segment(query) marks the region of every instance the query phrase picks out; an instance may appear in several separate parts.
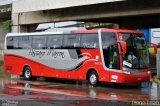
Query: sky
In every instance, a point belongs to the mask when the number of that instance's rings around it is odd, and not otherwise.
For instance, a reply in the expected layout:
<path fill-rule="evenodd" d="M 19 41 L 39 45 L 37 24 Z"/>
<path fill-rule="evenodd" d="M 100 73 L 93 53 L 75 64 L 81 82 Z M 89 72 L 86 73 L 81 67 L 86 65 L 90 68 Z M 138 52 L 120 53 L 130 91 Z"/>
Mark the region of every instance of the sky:
<path fill-rule="evenodd" d="M 13 0 L 0 0 L 0 5 L 10 4 L 12 1 Z"/>

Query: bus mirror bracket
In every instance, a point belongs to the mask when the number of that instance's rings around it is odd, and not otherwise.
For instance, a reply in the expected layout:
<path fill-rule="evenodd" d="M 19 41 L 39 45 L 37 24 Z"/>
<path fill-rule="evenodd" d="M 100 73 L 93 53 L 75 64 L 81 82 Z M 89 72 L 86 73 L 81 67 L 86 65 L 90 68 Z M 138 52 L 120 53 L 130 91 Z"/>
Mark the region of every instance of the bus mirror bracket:
<path fill-rule="evenodd" d="M 127 45 L 125 41 L 118 41 L 117 43 L 120 45 L 121 51 L 123 54 L 127 53 Z"/>
<path fill-rule="evenodd" d="M 154 49 L 154 54 L 157 54 L 157 44 L 151 43 L 152 42 L 147 42 L 148 45 L 152 45 Z"/>

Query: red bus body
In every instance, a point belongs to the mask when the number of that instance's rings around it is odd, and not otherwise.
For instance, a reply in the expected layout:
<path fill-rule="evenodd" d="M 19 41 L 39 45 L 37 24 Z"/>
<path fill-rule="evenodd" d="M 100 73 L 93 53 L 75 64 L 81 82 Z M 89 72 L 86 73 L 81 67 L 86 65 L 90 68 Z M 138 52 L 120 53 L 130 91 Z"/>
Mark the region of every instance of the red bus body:
<path fill-rule="evenodd" d="M 23 70 L 25 66 L 29 66 L 31 68 L 32 72 L 32 76 L 38 76 L 49 77 L 66 79 L 81 80 L 87 80 L 87 73 L 92 69 L 96 70 L 96 71 L 98 75 L 99 81 L 104 82 L 123 83 L 129 83 L 144 82 L 149 81 L 150 77 L 151 77 L 151 73 L 149 68 L 143 69 L 137 69 L 135 70 L 142 74 L 137 75 L 133 75 L 129 73 L 123 71 L 122 55 L 119 43 L 118 46 L 120 66 L 120 70 L 118 71 L 113 71 L 112 69 L 106 68 L 108 69 L 104 68 L 104 66 L 102 60 L 101 50 L 99 49 L 80 49 L 80 51 L 83 56 L 87 55 L 89 57 L 85 59 L 81 67 L 71 71 L 67 71 L 62 69 L 58 70 L 45 65 L 43 63 L 35 61 L 31 58 L 27 58 L 26 56 L 19 55 L 11 52 L 15 52 L 13 51 L 6 49 L 7 42 L 6 40 L 5 46 L 4 65 L 4 69 L 6 73 L 19 75 L 23 75 Z M 120 41 L 118 32 L 119 33 L 123 32 L 124 33 L 134 33 L 141 34 L 140 32 L 136 31 L 127 30 L 111 29 L 97 29 L 93 30 L 78 30 L 71 32 L 78 35 L 77 36 L 80 34 L 89 34 L 96 33 L 98 34 L 104 32 L 111 32 L 116 34 L 116 37 L 117 41 Z M 23 36 L 23 34 L 20 34 L 22 35 L 16 34 L 11 34 L 14 36 Z M 58 63 L 63 66 L 65 64 L 61 64 L 61 62 Z M 7 35 L 6 39 L 7 41 L 7 37 L 11 35 Z M 26 34 L 24 34 L 24 35 L 28 35 Z"/>

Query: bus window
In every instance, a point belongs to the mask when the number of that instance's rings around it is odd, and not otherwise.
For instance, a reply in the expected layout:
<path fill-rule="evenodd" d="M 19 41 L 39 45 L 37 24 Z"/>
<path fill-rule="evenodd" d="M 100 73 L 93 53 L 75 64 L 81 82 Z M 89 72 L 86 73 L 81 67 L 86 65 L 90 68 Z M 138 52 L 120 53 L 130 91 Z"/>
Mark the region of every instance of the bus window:
<path fill-rule="evenodd" d="M 21 37 L 13 37 L 13 43 L 14 49 L 20 49 L 19 44 L 19 40 L 20 42 Z"/>
<path fill-rule="evenodd" d="M 47 44 L 47 48 L 52 49 L 61 48 L 62 47 L 63 37 L 64 36 L 58 35 L 49 35 L 48 38 Z"/>
<path fill-rule="evenodd" d="M 32 48 L 35 49 L 43 49 L 47 48 L 46 45 L 46 38 L 48 37 L 44 36 L 33 36 Z"/>
<path fill-rule="evenodd" d="M 84 48 L 95 49 L 99 48 L 98 35 L 99 34 L 82 34 L 81 37 L 81 47 Z"/>
<path fill-rule="evenodd" d="M 30 49 L 31 47 L 31 43 L 32 41 L 31 36 L 22 36 L 19 42 L 19 47 L 22 49 Z"/>
<path fill-rule="evenodd" d="M 17 37 L 13 36 L 15 37 L 8 37 L 7 40 L 7 49 L 21 49 L 19 46 L 19 42 L 21 38 L 22 37 Z"/>
<path fill-rule="evenodd" d="M 120 67 L 120 64 L 118 50 L 118 46 L 115 33 L 102 33 L 102 40 L 103 54 L 106 67 L 112 69 L 118 69 L 119 71 Z"/>
<path fill-rule="evenodd" d="M 71 49 L 75 49 L 80 47 L 80 36 L 74 35 L 64 35 L 64 48 Z"/>
<path fill-rule="evenodd" d="M 14 48 L 13 45 L 13 37 L 7 37 L 7 49 L 13 49 Z"/>

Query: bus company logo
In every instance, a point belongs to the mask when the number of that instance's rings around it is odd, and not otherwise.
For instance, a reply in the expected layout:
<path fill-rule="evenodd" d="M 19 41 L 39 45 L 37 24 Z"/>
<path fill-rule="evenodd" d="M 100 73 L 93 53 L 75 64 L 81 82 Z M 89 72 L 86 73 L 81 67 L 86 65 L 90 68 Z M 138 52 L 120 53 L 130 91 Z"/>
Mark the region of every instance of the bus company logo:
<path fill-rule="evenodd" d="M 30 49 L 29 54 L 28 52 L 28 56 L 36 57 L 41 58 L 45 56 L 51 56 L 55 58 L 62 57 L 60 58 L 65 58 L 65 56 L 64 52 L 59 52 L 55 50 L 50 49 L 44 50 Z"/>
<path fill-rule="evenodd" d="M 65 53 L 63 52 L 58 52 L 52 49 L 48 49 L 47 52 L 47 56 L 51 55 L 52 57 L 57 58 L 58 57 L 65 58 Z"/>
<path fill-rule="evenodd" d="M 29 54 L 28 52 L 28 56 L 37 57 L 42 58 L 45 54 L 47 52 L 43 51 L 34 49 L 30 49 Z"/>

